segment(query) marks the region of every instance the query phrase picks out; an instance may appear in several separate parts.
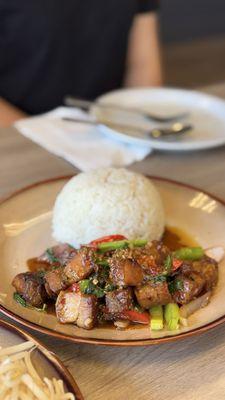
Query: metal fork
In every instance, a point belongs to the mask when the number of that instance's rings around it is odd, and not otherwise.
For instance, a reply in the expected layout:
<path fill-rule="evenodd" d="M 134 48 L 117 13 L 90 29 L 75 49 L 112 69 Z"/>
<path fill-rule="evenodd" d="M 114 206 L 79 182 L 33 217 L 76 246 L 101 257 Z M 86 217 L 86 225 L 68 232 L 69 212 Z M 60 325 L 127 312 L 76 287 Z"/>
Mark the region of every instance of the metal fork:
<path fill-rule="evenodd" d="M 190 114 L 189 112 L 185 112 L 170 116 L 161 116 L 145 111 L 141 110 L 140 108 L 130 107 L 123 106 L 114 104 L 91 101 L 86 100 L 70 96 L 66 96 L 64 100 L 64 104 L 68 106 L 76 107 L 86 111 L 88 111 L 91 107 L 96 106 L 100 108 L 107 109 L 130 112 L 138 114 L 142 116 L 147 119 L 154 121 L 163 123 L 164 122 L 172 122 L 186 117 Z"/>
<path fill-rule="evenodd" d="M 172 125 L 171 127 L 164 128 L 154 128 L 150 130 L 147 130 L 141 127 L 137 127 L 113 122 L 105 123 L 100 121 L 92 120 L 87 120 L 78 118 L 64 117 L 63 116 L 62 120 L 70 122 L 81 123 L 93 125 L 97 126 L 102 124 L 113 128 L 115 129 L 119 129 L 132 131 L 137 133 L 141 133 L 146 135 L 149 136 L 154 139 L 171 138 L 175 137 L 176 138 L 182 134 L 194 128 L 192 125 L 185 125 L 181 123 L 177 122 Z"/>

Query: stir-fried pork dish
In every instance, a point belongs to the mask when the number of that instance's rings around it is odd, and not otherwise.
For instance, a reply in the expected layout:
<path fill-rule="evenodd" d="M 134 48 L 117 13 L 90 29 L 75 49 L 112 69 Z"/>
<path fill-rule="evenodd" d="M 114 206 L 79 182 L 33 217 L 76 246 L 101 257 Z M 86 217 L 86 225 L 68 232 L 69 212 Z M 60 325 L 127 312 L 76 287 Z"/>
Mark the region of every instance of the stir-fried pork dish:
<path fill-rule="evenodd" d="M 82 328 L 91 329 L 98 325 L 108 321 L 114 322 L 116 326 L 125 327 L 130 323 L 139 323 L 148 324 L 151 317 L 160 320 L 161 311 L 165 309 L 165 321 L 177 319 L 174 307 L 179 311 L 180 307 L 189 303 L 198 297 L 211 292 L 217 283 L 218 277 L 218 266 L 216 261 L 204 254 L 202 248 L 198 247 L 190 248 L 186 247 L 173 251 L 160 241 L 153 241 L 147 244 L 145 240 L 129 241 L 120 235 L 115 235 L 99 239 L 77 249 L 65 244 L 52 247 L 39 257 L 32 261 L 36 263 L 36 271 L 21 273 L 14 277 L 12 284 L 16 291 L 14 298 L 23 305 L 41 310 L 45 310 L 50 303 L 54 303 L 57 319 L 62 323 L 72 323 Z"/>

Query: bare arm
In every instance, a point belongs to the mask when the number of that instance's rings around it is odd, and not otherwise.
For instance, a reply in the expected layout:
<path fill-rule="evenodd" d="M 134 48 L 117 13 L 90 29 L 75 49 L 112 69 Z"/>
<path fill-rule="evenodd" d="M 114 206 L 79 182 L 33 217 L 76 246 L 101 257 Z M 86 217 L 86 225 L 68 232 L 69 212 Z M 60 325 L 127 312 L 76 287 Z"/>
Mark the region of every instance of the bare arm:
<path fill-rule="evenodd" d="M 0 98 L 0 127 L 7 127 L 13 124 L 15 121 L 20 119 L 26 117 L 26 115 L 25 113 L 9 103 L 5 100 L 2 98 Z"/>
<path fill-rule="evenodd" d="M 128 44 L 127 63 L 127 68 L 124 83 L 125 86 L 157 86 L 162 84 L 162 73 L 160 57 L 160 53 L 158 33 L 157 14 L 153 12 L 140 14 L 135 17 L 131 30 Z"/>

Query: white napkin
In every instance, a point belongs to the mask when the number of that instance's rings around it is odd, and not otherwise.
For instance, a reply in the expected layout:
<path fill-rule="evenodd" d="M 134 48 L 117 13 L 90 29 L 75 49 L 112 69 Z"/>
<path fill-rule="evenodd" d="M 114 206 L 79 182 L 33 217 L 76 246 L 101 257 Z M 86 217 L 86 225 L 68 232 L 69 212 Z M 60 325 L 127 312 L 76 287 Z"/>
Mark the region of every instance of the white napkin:
<path fill-rule="evenodd" d="M 143 159 L 151 152 L 151 148 L 145 145 L 141 146 L 133 145 L 118 141 L 108 137 L 99 131 L 97 127 L 73 122 L 63 121 L 61 117 L 90 118 L 86 113 L 74 108 L 59 107 L 51 112 L 37 116 L 21 120 L 15 123 L 15 126 L 20 133 L 43 147 L 52 153 L 65 159 L 80 169 L 84 171 L 100 167 L 117 166 L 125 166 Z"/>

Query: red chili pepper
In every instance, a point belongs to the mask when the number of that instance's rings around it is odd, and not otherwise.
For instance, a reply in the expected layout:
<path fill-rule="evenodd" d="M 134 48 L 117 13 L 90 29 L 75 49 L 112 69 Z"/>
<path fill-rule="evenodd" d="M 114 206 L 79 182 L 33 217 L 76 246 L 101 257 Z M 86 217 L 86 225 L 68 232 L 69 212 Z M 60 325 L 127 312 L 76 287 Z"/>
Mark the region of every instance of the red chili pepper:
<path fill-rule="evenodd" d="M 121 318 L 127 319 L 130 321 L 137 323 L 145 324 L 149 324 L 150 322 L 150 316 L 148 312 L 140 312 L 133 310 L 127 310 L 122 312 Z"/>
<path fill-rule="evenodd" d="M 68 289 L 69 291 L 77 293 L 80 292 L 80 288 L 78 283 L 73 283 Z"/>
<path fill-rule="evenodd" d="M 176 271 L 179 267 L 180 268 L 183 262 L 184 261 L 174 258 L 172 262 L 172 271 Z"/>
<path fill-rule="evenodd" d="M 93 247 L 97 247 L 98 244 L 105 242 L 111 242 L 119 240 L 126 240 L 127 238 L 125 236 L 121 235 L 117 234 L 119 235 L 111 235 L 102 237 L 97 239 L 90 242 L 89 245 Z"/>

